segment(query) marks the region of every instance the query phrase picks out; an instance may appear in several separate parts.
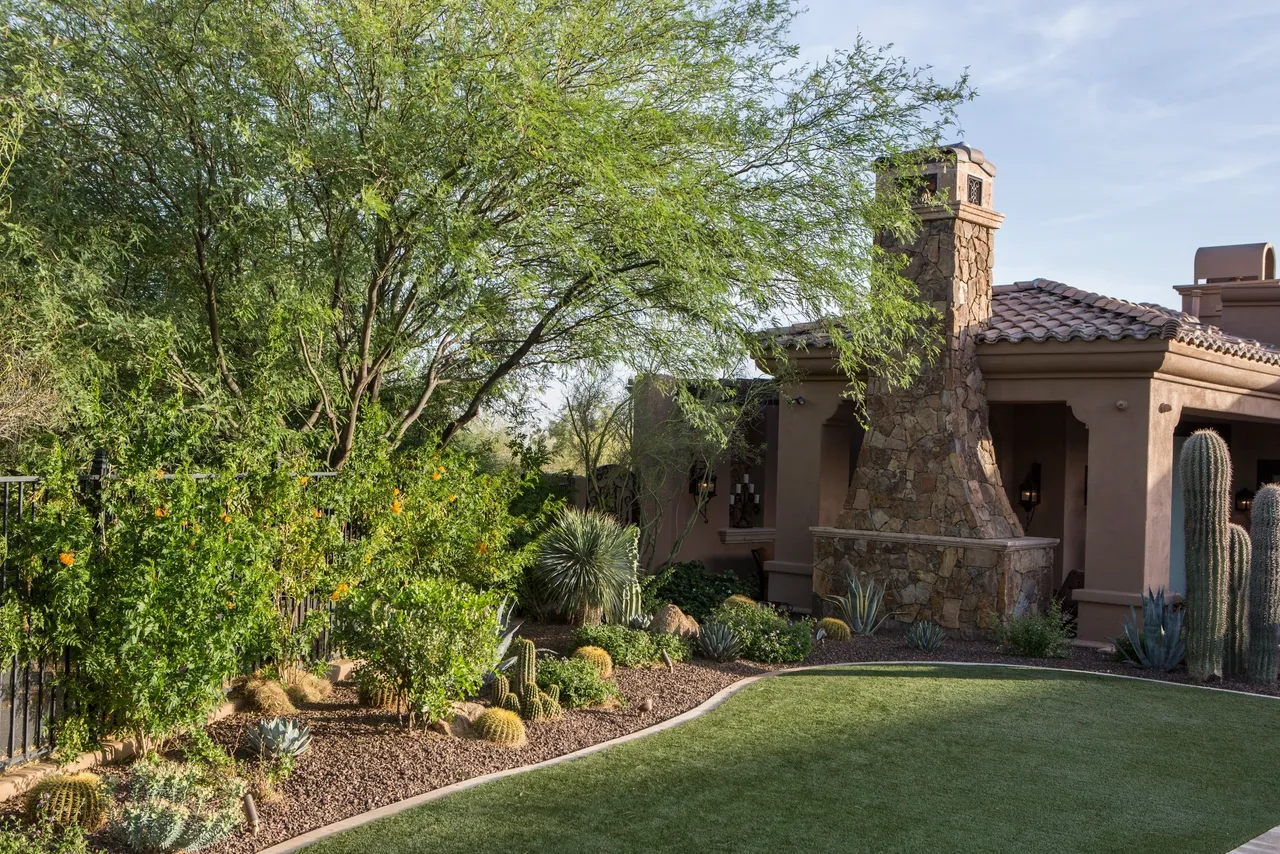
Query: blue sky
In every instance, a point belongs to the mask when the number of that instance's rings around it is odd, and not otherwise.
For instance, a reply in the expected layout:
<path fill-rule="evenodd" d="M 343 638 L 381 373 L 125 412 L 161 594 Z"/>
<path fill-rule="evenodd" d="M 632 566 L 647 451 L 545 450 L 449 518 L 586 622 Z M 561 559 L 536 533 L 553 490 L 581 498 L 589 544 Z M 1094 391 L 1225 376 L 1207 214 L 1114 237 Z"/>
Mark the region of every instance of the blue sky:
<path fill-rule="evenodd" d="M 815 57 L 852 44 L 860 31 L 871 43 L 889 44 L 915 64 L 933 66 L 937 78 L 952 78 L 968 68 L 979 97 L 962 108 L 963 137 L 998 166 L 994 206 L 1007 217 L 996 239 L 996 282 L 1001 283 L 1042 276 L 1121 298 L 1179 306 L 1172 285 L 1190 283 L 1197 246 L 1280 240 L 1277 193 L 1280 171 L 1280 2 L 1257 0 L 1062 3 L 1045 0 L 903 0 L 875 3 L 810 0 L 792 33 L 806 56 Z"/>

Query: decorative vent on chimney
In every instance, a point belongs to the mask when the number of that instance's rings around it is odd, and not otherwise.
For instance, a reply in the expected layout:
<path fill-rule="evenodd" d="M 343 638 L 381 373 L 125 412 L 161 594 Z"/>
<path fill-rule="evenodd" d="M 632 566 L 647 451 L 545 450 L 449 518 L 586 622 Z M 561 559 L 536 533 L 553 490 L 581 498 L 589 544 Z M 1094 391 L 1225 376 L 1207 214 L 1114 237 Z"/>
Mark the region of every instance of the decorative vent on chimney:
<path fill-rule="evenodd" d="M 982 205 L 983 199 L 983 182 L 981 178 L 972 175 L 968 176 L 967 187 L 967 199 L 968 203 L 976 205 Z"/>
<path fill-rule="evenodd" d="M 1197 250 L 1194 265 L 1195 283 L 1217 284 L 1238 281 L 1275 280 L 1275 253 L 1270 243 L 1249 244 L 1208 247 L 1202 247 Z"/>

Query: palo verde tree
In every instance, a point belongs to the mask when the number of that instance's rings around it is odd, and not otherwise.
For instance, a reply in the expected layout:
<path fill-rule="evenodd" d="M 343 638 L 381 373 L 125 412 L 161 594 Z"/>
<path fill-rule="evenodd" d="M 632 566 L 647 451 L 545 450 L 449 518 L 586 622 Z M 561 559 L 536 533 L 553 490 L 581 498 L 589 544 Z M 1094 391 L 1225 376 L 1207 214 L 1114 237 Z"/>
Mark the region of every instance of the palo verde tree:
<path fill-rule="evenodd" d="M 765 322 L 823 317 L 844 328 L 836 343 L 843 364 L 905 383 L 933 347 L 930 317 L 893 258 L 876 253 L 873 234 L 913 230 L 909 187 L 875 186 L 884 168 L 908 175 L 922 148 L 938 145 L 970 91 L 965 80 L 941 83 L 888 51 L 858 41 L 822 60 L 801 64 L 787 34 L 796 12 L 778 0 L 12 0 L 0 49 L 0 76 L 35 92 L 9 176 L 13 203 L 0 261 L 56 306 L 30 322 L 56 325 L 64 365 L 97 359 L 96 389 L 126 389 L 137 371 L 162 370 L 171 387 L 222 414 L 223 430 L 244 430 L 246 408 L 273 412 L 284 425 L 315 435 L 335 466 L 348 460 L 362 424 L 373 413 L 392 442 L 430 432 L 445 442 L 497 400 L 519 401 L 565 364 L 623 365 L 688 380 L 715 378 L 770 345 L 751 333 Z"/>

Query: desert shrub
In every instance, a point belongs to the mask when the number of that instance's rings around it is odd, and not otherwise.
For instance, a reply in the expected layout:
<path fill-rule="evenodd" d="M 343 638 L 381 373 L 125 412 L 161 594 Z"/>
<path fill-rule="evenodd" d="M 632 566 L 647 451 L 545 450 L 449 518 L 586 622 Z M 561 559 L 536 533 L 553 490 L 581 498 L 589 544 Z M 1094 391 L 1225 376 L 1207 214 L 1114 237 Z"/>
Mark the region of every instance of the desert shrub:
<path fill-rule="evenodd" d="M 655 652 L 654 657 L 655 662 L 661 659 L 661 655 L 664 651 L 674 661 L 684 662 L 690 660 L 692 655 L 690 641 L 682 636 L 666 633 L 650 633 Z"/>
<path fill-rule="evenodd" d="M 659 658 L 658 648 L 655 643 L 656 635 L 642 630 L 637 630 L 614 624 L 583 626 L 574 631 L 573 638 L 575 648 L 581 646 L 594 646 L 604 649 L 610 656 L 615 666 L 640 667 L 651 665 Z"/>
<path fill-rule="evenodd" d="M 822 598 L 835 607 L 837 615 L 853 634 L 861 636 L 871 636 L 893 614 L 883 609 L 884 588 L 873 578 L 865 582 L 856 573 L 848 572 L 845 577 L 846 591 L 843 595 L 826 596 Z"/>
<path fill-rule="evenodd" d="M 477 693 L 481 686 L 483 674 L 493 665 L 498 645 L 497 619 L 498 597 L 491 593 L 477 593 L 467 585 L 445 579 L 417 578 L 398 582 L 389 580 L 361 585 L 342 601 L 337 622 L 339 640 L 351 656 L 365 660 L 365 667 L 388 681 L 408 710 L 410 727 L 418 720 L 435 721 L 449 711 L 449 703 Z"/>
<path fill-rule="evenodd" d="M 194 728 L 187 733 L 182 749 L 184 759 L 193 766 L 206 769 L 213 774 L 234 775 L 235 761 L 223 746 L 214 741 L 205 728 Z"/>
<path fill-rule="evenodd" d="M 618 687 L 604 679 L 592 663 L 583 659 L 549 659 L 538 663 L 537 685 L 545 691 L 556 685 L 560 686 L 559 702 L 566 708 L 574 708 L 600 705 L 619 696 Z"/>
<path fill-rule="evenodd" d="M 538 582 L 559 611 L 579 625 L 599 622 L 601 618 L 618 619 L 622 616 L 624 591 L 635 581 L 635 533 L 607 514 L 592 510 L 581 512 L 574 509 L 564 509 L 542 537 L 535 575 Z"/>
<path fill-rule="evenodd" d="M 11 821 L 0 825 L 0 854 L 87 854 L 88 848 L 84 833 L 80 828 L 75 826 L 62 828 L 46 825 L 24 826 Z"/>
<path fill-rule="evenodd" d="M 192 851 L 211 846 L 225 838 L 239 826 L 242 816 L 241 799 L 247 788 L 243 781 L 219 775 L 210 775 L 200 768 L 157 759 L 147 759 L 134 764 L 124 803 L 111 823 L 114 834 L 128 849 L 139 852 Z"/>
<path fill-rule="evenodd" d="M 712 621 L 729 626 L 742 643 L 741 657 L 755 661 L 770 663 L 801 661 L 811 653 L 813 645 L 810 623 L 804 620 L 793 622 L 764 603 L 751 609 L 735 603 L 720 606 L 712 615 Z"/>
<path fill-rule="evenodd" d="M 654 582 L 646 587 L 648 598 L 644 606 L 650 613 L 662 604 L 674 604 L 701 623 L 706 621 L 727 598 L 736 594 L 753 598 L 757 592 L 752 584 L 745 582 L 733 573 L 711 574 L 707 572 L 703 563 L 699 561 L 690 561 L 672 565 L 657 576 Z"/>
<path fill-rule="evenodd" d="M 995 639 L 1008 654 L 1036 658 L 1064 658 L 1070 655 L 1070 631 L 1059 604 L 1055 599 L 1044 614 L 1030 614 L 1002 621 L 995 632 Z"/>

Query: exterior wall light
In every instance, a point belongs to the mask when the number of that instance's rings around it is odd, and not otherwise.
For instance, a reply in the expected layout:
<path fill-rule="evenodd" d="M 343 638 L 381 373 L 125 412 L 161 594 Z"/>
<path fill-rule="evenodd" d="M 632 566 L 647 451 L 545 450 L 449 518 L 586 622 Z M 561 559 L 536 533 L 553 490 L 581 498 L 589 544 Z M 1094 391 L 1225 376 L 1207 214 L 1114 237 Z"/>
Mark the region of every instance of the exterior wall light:
<path fill-rule="evenodd" d="M 713 472 L 709 472 L 706 466 L 695 465 L 690 472 L 689 494 L 700 496 L 706 499 L 714 498 L 716 494 L 717 475 Z"/>
<path fill-rule="evenodd" d="M 1041 501 L 1041 464 L 1037 462 L 1032 464 L 1031 468 L 1019 487 L 1018 496 L 1018 502 L 1028 515 L 1028 526 L 1035 508 Z"/>
<path fill-rule="evenodd" d="M 1247 487 L 1243 487 L 1235 493 L 1234 502 L 1236 512 L 1248 514 L 1251 510 L 1255 492 Z"/>

